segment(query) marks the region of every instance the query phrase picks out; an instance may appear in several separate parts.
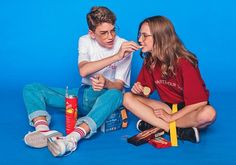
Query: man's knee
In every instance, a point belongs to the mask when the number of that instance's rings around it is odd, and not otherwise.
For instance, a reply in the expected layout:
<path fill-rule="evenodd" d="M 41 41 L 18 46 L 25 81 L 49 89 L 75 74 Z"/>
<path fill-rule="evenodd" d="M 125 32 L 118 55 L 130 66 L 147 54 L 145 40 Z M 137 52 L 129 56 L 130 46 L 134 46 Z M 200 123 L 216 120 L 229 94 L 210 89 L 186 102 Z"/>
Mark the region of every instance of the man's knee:
<path fill-rule="evenodd" d="M 37 83 L 30 83 L 32 84 L 28 84 L 24 86 L 23 91 L 27 91 L 37 89 L 43 86 L 41 85 L 43 84 Z"/>
<path fill-rule="evenodd" d="M 110 89 L 106 92 L 109 92 L 109 96 L 113 98 L 123 98 L 123 95 L 121 91 L 117 89 Z"/>
<path fill-rule="evenodd" d="M 40 87 L 41 89 L 43 85 L 39 83 L 30 83 L 32 84 L 28 84 L 24 86 L 23 90 L 23 94 L 29 93 L 30 91 L 30 93 L 40 89 Z"/>

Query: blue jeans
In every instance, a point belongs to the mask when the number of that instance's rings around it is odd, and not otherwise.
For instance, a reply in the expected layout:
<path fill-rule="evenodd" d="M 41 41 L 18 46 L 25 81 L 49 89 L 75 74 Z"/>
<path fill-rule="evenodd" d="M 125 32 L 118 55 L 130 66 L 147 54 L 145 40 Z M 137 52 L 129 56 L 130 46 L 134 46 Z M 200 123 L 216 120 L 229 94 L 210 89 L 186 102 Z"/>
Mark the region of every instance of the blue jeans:
<path fill-rule="evenodd" d="M 89 125 L 90 131 L 89 135 L 86 137 L 88 138 L 95 133 L 97 130 L 109 116 L 122 105 L 123 97 L 122 92 L 116 89 L 104 89 L 100 91 L 94 91 L 91 86 L 83 85 L 80 89 L 76 88 L 68 90 L 68 94 L 73 95 L 79 96 L 79 105 L 78 112 L 79 116 L 84 116 L 77 120 L 77 126 L 84 122 Z M 45 116 L 50 125 L 51 118 L 50 114 L 46 111 L 46 106 L 48 106 L 65 109 L 65 89 L 61 88 L 52 88 L 38 83 L 34 83 L 25 86 L 23 92 L 23 96 L 28 115 L 30 125 L 33 126 L 32 120 L 37 117 L 41 116 Z"/>

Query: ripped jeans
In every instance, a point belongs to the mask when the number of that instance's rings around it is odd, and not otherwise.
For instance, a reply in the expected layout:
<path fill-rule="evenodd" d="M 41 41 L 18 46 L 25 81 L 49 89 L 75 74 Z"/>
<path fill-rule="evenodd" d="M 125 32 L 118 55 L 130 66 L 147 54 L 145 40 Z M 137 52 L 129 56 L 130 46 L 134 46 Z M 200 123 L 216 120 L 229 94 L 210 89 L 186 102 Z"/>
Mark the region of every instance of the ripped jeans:
<path fill-rule="evenodd" d="M 85 137 L 88 138 L 92 135 L 97 132 L 97 130 L 110 115 L 122 105 L 123 97 L 122 92 L 116 89 L 104 89 L 100 91 L 94 91 L 91 86 L 87 85 L 83 85 L 79 88 L 68 90 L 68 94 L 78 96 L 79 105 L 78 112 L 82 117 L 77 120 L 77 126 L 84 122 L 88 125 L 90 129 L 90 133 Z M 23 92 L 23 96 L 28 115 L 30 125 L 33 126 L 32 120 L 37 117 L 41 116 L 45 116 L 50 125 L 51 118 L 50 114 L 46 111 L 46 106 L 49 106 L 57 108 L 61 108 L 65 110 L 65 89 L 61 88 L 56 88 L 48 87 L 42 84 L 38 83 L 33 83 L 25 86 Z"/>

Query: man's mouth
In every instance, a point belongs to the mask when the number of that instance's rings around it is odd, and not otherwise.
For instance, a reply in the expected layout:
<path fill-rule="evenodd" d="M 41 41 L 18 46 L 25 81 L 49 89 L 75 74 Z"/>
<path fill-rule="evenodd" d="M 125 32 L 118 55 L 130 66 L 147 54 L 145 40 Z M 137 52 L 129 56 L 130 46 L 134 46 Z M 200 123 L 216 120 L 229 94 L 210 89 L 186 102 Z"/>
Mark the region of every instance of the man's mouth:
<path fill-rule="evenodd" d="M 113 39 L 112 41 L 107 42 L 108 45 L 113 45 L 114 43 Z"/>

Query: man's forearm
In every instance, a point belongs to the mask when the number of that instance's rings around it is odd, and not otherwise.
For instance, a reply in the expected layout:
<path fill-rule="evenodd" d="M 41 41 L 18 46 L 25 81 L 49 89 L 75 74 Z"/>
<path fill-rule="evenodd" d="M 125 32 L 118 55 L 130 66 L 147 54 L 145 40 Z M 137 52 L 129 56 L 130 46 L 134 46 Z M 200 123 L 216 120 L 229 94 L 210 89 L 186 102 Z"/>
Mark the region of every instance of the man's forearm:
<path fill-rule="evenodd" d="M 116 55 L 116 54 L 110 57 L 105 58 L 101 60 L 88 62 L 82 62 L 79 64 L 79 68 L 80 74 L 82 77 L 85 77 L 102 69 L 108 66 L 117 61 L 118 61 L 118 59 Z"/>

